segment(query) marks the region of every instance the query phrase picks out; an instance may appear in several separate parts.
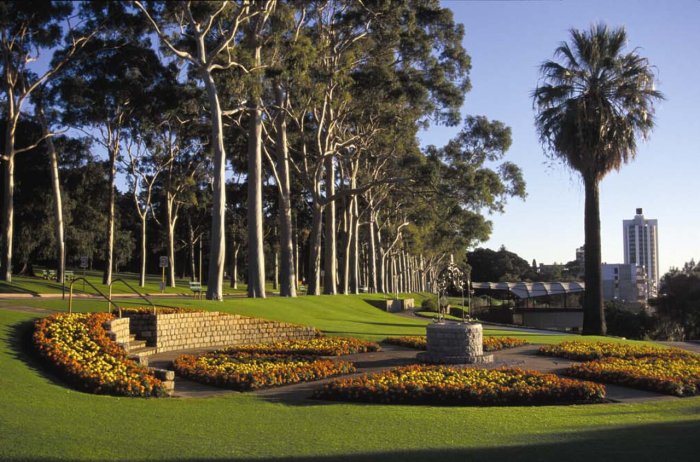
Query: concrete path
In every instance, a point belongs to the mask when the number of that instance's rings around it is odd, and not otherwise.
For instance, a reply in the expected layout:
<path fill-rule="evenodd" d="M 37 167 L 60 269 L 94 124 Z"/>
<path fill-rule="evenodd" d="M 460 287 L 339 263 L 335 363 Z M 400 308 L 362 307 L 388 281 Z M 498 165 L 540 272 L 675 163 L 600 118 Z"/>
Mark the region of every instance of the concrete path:
<path fill-rule="evenodd" d="M 486 367 L 491 369 L 502 367 L 516 367 L 524 369 L 532 369 L 544 372 L 558 373 L 575 362 L 564 359 L 537 355 L 538 346 L 529 345 L 521 347 L 494 352 L 495 362 L 487 365 L 466 365 L 462 367 Z M 369 373 L 373 373 L 392 368 L 418 363 L 416 359 L 418 350 L 382 344 L 382 351 L 330 358 L 354 362 L 358 372 L 348 377 Z M 311 382 L 307 382 L 260 390 L 251 392 L 267 401 L 296 405 L 306 405 L 321 404 L 321 401 L 309 399 L 313 391 L 334 378 Z M 606 384 L 607 398 L 613 402 L 622 403 L 643 402 L 653 400 L 668 400 L 681 399 L 672 396 Z M 201 384 L 180 378 L 176 378 L 175 397 L 186 398 L 198 398 L 226 396 L 237 392 Z M 200 349 L 157 354 L 149 357 L 149 365 L 161 368 L 171 368 L 172 361 L 180 354 L 192 354 L 201 353 L 205 350 Z"/>

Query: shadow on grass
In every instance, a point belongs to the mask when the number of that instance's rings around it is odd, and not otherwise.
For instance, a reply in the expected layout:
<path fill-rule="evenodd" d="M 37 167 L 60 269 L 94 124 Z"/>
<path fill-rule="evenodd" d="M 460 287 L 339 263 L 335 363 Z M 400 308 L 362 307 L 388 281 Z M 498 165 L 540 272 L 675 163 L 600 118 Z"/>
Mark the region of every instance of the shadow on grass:
<path fill-rule="evenodd" d="M 594 461 L 637 462 L 666 460 L 671 461 L 688 461 L 697 459 L 697 436 L 700 432 L 700 420 L 693 421 L 609 428 L 589 431 L 571 432 L 549 435 L 552 441 L 548 442 L 484 448 L 461 448 L 449 449 L 433 448 L 370 452 L 328 456 L 308 456 L 259 458 L 225 456 L 200 458 L 188 456 L 172 458 L 162 457 L 158 460 L 171 461 L 190 461 L 199 462 L 228 460 L 232 461 L 281 462 L 299 462 L 303 461 L 318 462 L 373 462 L 377 461 L 388 462 L 396 461 L 405 462 L 434 461 L 506 461 L 511 460 L 520 462 L 543 461 L 589 462 Z M 361 448 L 362 444 L 359 440 L 356 447 Z M 32 460 L 55 460 L 45 458 Z M 459 435 L 455 435 L 455 440 L 459 441 Z M 9 458 L 5 460 L 23 460 Z M 153 451 L 157 451 L 156 444 Z"/>
<path fill-rule="evenodd" d="M 67 388 L 76 389 L 51 371 L 47 364 L 42 361 L 34 348 L 32 341 L 32 337 L 34 330 L 34 320 L 27 320 L 6 327 L 9 332 L 9 339 L 8 344 L 11 352 L 16 359 L 22 362 L 31 370 L 43 378 L 52 383 Z"/>
<path fill-rule="evenodd" d="M 382 299 L 363 299 L 364 302 L 382 311 L 386 312 L 386 300 Z"/>
<path fill-rule="evenodd" d="M 0 282 L 0 293 L 6 293 L 25 294 L 38 295 L 38 292 L 34 291 L 11 284 L 9 284 L 6 282 Z"/>

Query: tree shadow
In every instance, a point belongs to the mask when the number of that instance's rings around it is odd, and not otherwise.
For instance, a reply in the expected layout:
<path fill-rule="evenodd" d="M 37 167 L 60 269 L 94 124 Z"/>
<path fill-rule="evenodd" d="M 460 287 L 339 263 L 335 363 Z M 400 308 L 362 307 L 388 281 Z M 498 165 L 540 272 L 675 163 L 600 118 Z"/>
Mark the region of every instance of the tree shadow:
<path fill-rule="evenodd" d="M 21 287 L 2 281 L 0 281 L 0 293 L 28 294 L 30 294 L 34 296 L 38 295 L 38 292 L 34 291 Z"/>
<path fill-rule="evenodd" d="M 386 312 L 386 300 L 382 299 L 383 300 L 371 299 L 363 299 L 363 301 L 372 306 L 384 312 Z"/>
<path fill-rule="evenodd" d="M 8 334 L 8 344 L 10 352 L 14 358 L 24 363 L 29 369 L 48 381 L 59 386 L 77 390 L 71 385 L 53 372 L 50 368 L 39 356 L 35 349 L 32 341 L 32 337 L 34 330 L 34 320 L 27 320 L 5 327 Z"/>

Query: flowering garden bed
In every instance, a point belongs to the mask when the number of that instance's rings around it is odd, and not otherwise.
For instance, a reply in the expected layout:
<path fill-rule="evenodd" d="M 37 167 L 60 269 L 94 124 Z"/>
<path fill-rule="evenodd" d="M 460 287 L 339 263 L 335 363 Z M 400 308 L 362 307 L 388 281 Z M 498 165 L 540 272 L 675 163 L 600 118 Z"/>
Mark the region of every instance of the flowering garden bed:
<path fill-rule="evenodd" d="M 662 348 L 646 345 L 634 345 L 618 343 L 602 342 L 586 342 L 569 341 L 554 345 L 547 345 L 540 347 L 539 353 L 545 355 L 554 356 L 581 361 L 586 361 L 611 357 L 629 359 L 647 357 L 654 356 L 652 357 L 676 358 L 697 357 L 697 355 L 682 349 L 672 348 Z"/>
<path fill-rule="evenodd" d="M 146 368 L 127 358 L 124 350 L 108 337 L 103 324 L 114 317 L 108 313 L 95 313 L 91 314 L 59 314 L 38 320 L 35 325 L 33 343 L 39 353 L 62 376 L 72 383 L 75 387 L 87 392 L 128 396 L 165 396 L 166 392 L 162 382 L 151 374 Z"/>
<path fill-rule="evenodd" d="M 566 368 L 563 373 L 569 376 L 632 387 L 679 396 L 689 396 L 700 394 L 700 355 L 678 349 L 666 349 L 649 346 L 643 346 L 607 343 L 565 342 L 559 345 L 542 347 L 539 353 L 585 361 Z"/>
<path fill-rule="evenodd" d="M 499 351 L 503 349 L 519 347 L 528 344 L 528 342 L 523 340 L 511 337 L 500 337 L 488 336 L 483 338 L 483 350 L 487 352 Z M 385 339 L 384 342 L 395 345 L 418 349 L 426 350 L 427 346 L 426 336 L 405 336 L 403 337 L 390 337 Z"/>
<path fill-rule="evenodd" d="M 335 375 L 346 374 L 356 372 L 351 362 L 321 359 L 310 356 L 301 356 L 282 354 L 266 354 L 243 352 L 215 352 L 201 355 L 181 355 L 174 362 L 174 367 L 177 374 L 200 382 L 241 391 L 291 384 L 306 381 L 312 381 Z"/>
<path fill-rule="evenodd" d="M 351 378 L 335 379 L 313 394 L 318 399 L 381 403 L 402 404 L 487 405 L 519 405 L 587 403 L 603 402 L 605 395 L 604 386 L 595 383 L 561 378 L 555 375 L 512 368 L 495 369 L 459 368 L 443 366 L 407 366 L 375 374 Z"/>
<path fill-rule="evenodd" d="M 219 351 L 221 353 L 228 353 L 243 352 L 263 354 L 280 354 L 301 355 L 324 356 L 336 356 L 379 351 L 380 348 L 378 344 L 353 338 L 333 337 L 319 337 L 308 340 L 295 340 L 235 346 Z"/>

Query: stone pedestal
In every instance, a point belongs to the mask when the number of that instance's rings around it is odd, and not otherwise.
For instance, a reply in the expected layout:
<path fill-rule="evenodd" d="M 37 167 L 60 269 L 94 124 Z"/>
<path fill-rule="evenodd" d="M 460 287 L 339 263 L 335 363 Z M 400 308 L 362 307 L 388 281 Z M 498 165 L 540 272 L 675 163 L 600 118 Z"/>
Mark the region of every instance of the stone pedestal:
<path fill-rule="evenodd" d="M 414 308 L 414 299 L 392 299 L 390 300 L 386 300 L 386 311 L 392 313 L 399 312 Z"/>
<path fill-rule="evenodd" d="M 423 362 L 438 364 L 480 364 L 493 362 L 493 354 L 483 355 L 483 330 L 481 324 L 469 324 L 441 322 L 428 325 L 426 329 L 427 335 L 427 350 L 418 354 L 417 359 Z"/>

